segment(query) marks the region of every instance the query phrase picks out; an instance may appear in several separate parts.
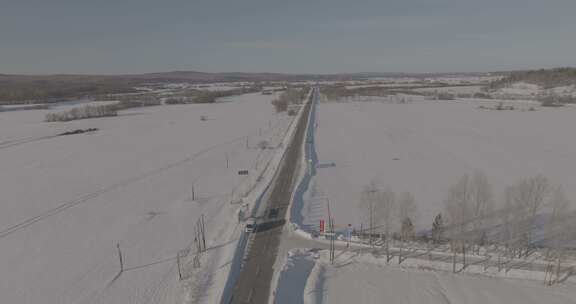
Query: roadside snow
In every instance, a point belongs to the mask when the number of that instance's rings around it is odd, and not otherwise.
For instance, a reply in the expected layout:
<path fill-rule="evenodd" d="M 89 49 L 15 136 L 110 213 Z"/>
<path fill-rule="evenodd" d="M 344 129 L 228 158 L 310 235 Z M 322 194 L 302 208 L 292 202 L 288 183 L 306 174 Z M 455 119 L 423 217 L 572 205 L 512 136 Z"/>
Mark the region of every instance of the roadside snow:
<path fill-rule="evenodd" d="M 433 303 L 467 303 L 471 304 L 502 303 L 536 304 L 543 303 L 576 303 L 573 281 L 550 287 L 543 286 L 541 281 L 481 276 L 469 273 L 463 274 L 454 274 L 443 270 L 443 263 L 409 259 L 401 265 L 386 263 L 385 258 L 377 258 L 371 254 L 355 251 L 337 252 L 334 264 L 329 263 L 328 251 L 293 249 L 285 260 L 286 264 L 281 273 L 280 281 L 284 282 L 277 291 L 278 296 L 282 294 L 290 295 L 291 303 L 319 304 L 324 303 Z M 516 274 L 517 277 L 529 278 L 532 274 L 526 272 Z M 307 275 L 306 283 L 303 291 L 300 280 Z"/>
<path fill-rule="evenodd" d="M 262 171 L 278 150 L 292 117 L 275 114 L 270 102 L 274 96 L 247 94 L 232 102 L 204 105 L 177 105 L 135 109 L 122 112 L 120 116 L 63 123 L 43 123 L 44 110 L 0 113 L 0 138 L 3 142 L 18 141 L 18 145 L 0 145 L 0 183 L 2 187 L 0 210 L 0 252 L 0 293 L 5 303 L 172 303 L 219 294 L 218 275 L 225 270 L 225 265 L 219 263 L 232 253 L 241 227 L 236 217 L 241 204 L 231 204 L 239 197 L 250 194 L 257 173 Z M 177 252 L 193 246 L 193 232 L 196 220 L 203 213 L 206 218 L 208 253 L 202 262 L 210 274 L 197 281 L 197 293 L 179 291 L 176 257 Z M 63 131 L 99 127 L 97 133 L 55 137 L 51 136 Z M 119 265 L 116 243 L 120 243 L 126 270 L 118 277 Z M 256 147 L 261 140 L 268 140 L 273 148 L 263 150 Z M 247 168 L 251 174 L 247 177 L 239 176 L 236 171 Z M 192 264 L 186 264 L 187 275 L 193 278 Z M 195 190 L 194 200 L 191 193 L 192 183 Z M 209 118 L 202 122 L 201 115 Z M 226 169 L 226 156 L 230 167 Z"/>
<path fill-rule="evenodd" d="M 368 254 L 338 253 L 335 265 L 330 265 L 327 261 L 327 252 L 323 252 L 318 262 L 323 265 L 324 272 L 319 277 L 310 279 L 323 282 L 320 287 L 310 291 L 317 293 L 322 293 L 322 302 L 304 302 L 308 303 L 380 303 L 384 302 L 397 303 L 463 303 L 474 304 L 497 303 L 516 303 L 529 304 L 552 303 L 576 303 L 574 287 L 571 283 L 563 286 L 545 287 L 541 282 L 515 279 L 493 278 L 478 276 L 455 274 L 422 268 L 417 270 L 414 265 L 401 267 L 394 265 L 387 266 L 384 259 L 377 259 Z"/>

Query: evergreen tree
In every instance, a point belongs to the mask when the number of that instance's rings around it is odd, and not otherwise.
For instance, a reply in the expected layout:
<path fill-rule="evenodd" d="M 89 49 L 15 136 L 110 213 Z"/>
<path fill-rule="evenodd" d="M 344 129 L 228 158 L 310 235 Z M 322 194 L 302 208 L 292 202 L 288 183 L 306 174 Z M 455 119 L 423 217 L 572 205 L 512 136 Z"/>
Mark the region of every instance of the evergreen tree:
<path fill-rule="evenodd" d="M 435 243 L 439 243 L 443 238 L 444 230 L 444 226 L 443 219 L 441 214 L 438 214 L 435 218 L 432 227 L 431 233 L 432 239 Z"/>

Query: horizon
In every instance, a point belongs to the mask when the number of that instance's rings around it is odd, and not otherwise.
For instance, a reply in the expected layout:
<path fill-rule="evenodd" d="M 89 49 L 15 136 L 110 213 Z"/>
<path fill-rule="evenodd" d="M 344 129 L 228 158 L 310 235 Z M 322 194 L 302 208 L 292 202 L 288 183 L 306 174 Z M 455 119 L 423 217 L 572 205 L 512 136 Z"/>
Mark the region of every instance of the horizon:
<path fill-rule="evenodd" d="M 220 74 L 263 74 L 305 76 L 322 76 L 345 75 L 360 75 L 364 74 L 383 75 L 447 75 L 452 74 L 456 75 L 469 74 L 486 74 L 509 73 L 539 70 L 550 70 L 568 68 L 576 68 L 576 66 L 553 66 L 549 67 L 538 67 L 521 69 L 490 71 L 463 71 L 457 72 L 451 71 L 429 72 L 405 72 L 399 71 L 377 72 L 368 72 L 362 71 L 358 72 L 324 73 L 301 73 L 279 72 L 271 71 L 251 72 L 235 71 L 209 72 L 198 70 L 181 70 L 159 71 L 136 73 L 127 73 L 123 72 L 117 73 L 98 74 L 84 73 L 21 73 L 4 73 L 0 70 L 0 76 L 28 76 L 32 77 L 37 76 L 41 77 L 56 76 L 129 76 L 140 75 L 159 74 L 182 73 Z"/>

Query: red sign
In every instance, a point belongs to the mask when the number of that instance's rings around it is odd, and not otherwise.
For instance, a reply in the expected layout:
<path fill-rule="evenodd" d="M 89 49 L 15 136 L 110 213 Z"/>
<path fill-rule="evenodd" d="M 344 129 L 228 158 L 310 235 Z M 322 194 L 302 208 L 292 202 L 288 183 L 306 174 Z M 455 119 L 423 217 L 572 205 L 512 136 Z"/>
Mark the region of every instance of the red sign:
<path fill-rule="evenodd" d="M 319 226 L 320 233 L 324 233 L 325 223 L 325 221 L 324 220 L 320 220 L 320 228 Z"/>

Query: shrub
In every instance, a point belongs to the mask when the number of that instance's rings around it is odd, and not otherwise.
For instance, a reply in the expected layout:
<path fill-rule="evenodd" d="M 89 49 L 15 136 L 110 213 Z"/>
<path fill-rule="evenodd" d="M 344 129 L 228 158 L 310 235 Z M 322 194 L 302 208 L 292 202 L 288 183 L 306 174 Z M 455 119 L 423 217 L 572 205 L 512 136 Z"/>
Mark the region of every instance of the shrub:
<path fill-rule="evenodd" d="M 305 88 L 296 89 L 292 88 L 293 89 L 288 89 L 284 92 L 276 99 L 273 100 L 272 103 L 274 105 L 276 112 L 283 112 L 287 111 L 290 104 L 297 104 L 301 103 L 306 96 L 308 90 Z"/>
<path fill-rule="evenodd" d="M 111 105 L 84 105 L 86 106 L 73 108 L 67 111 L 56 113 L 50 113 L 46 114 L 45 119 L 46 122 L 54 122 L 58 121 L 62 122 L 82 119 L 102 117 L 115 116 L 117 115 L 117 110 Z"/>

